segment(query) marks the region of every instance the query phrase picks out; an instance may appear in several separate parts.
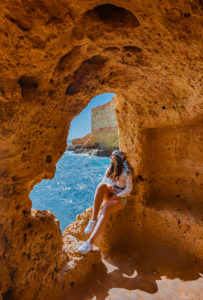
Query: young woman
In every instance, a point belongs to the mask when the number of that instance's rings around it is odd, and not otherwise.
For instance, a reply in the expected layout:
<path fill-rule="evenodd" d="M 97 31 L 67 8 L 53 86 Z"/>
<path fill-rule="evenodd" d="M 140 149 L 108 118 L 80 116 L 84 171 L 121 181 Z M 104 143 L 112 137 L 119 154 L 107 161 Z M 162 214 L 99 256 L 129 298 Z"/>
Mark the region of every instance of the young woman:
<path fill-rule="evenodd" d="M 93 249 L 93 244 L 95 240 L 99 234 L 109 214 L 114 213 L 121 209 L 125 206 L 127 200 L 126 198 L 131 192 L 133 187 L 132 176 L 132 172 L 125 158 L 125 154 L 119 150 L 115 150 L 110 157 L 110 161 L 111 163 L 104 176 L 102 182 L 98 185 L 95 193 L 94 202 L 93 213 L 92 217 L 84 231 L 85 235 L 86 234 L 92 233 L 87 241 L 83 245 L 78 248 L 78 251 L 82 253 L 86 253 Z M 103 200 L 105 201 L 100 214 L 99 217 L 97 217 L 99 210 Z"/>

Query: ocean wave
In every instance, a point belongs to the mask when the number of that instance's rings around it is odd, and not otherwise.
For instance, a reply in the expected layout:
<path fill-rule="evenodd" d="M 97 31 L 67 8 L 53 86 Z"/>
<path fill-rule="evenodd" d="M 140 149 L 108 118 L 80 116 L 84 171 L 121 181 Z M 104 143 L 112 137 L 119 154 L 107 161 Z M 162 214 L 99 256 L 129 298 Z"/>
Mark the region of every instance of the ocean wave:
<path fill-rule="evenodd" d="M 87 208 L 93 205 L 94 195 L 96 187 L 100 183 L 109 164 L 109 158 L 103 157 L 90 156 L 89 154 L 75 154 L 67 150 L 58 162 L 57 161 L 55 176 L 52 180 L 44 180 L 34 187 L 30 194 L 30 198 L 33 204 L 33 208 L 51 210 L 60 221 L 60 227 L 62 231 L 72 222 L 75 221 L 76 216 L 81 213 Z"/>

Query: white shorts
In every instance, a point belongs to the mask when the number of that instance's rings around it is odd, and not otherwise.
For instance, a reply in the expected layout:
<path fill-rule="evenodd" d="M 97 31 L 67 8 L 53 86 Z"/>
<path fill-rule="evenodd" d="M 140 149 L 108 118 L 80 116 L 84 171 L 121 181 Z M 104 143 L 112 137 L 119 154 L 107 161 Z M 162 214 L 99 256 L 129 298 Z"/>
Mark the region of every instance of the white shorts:
<path fill-rule="evenodd" d="M 120 193 L 123 189 L 118 187 L 114 186 L 114 191 L 113 195 L 116 195 Z M 126 197 L 121 197 L 121 199 L 123 203 L 123 207 L 126 205 L 127 199 Z"/>

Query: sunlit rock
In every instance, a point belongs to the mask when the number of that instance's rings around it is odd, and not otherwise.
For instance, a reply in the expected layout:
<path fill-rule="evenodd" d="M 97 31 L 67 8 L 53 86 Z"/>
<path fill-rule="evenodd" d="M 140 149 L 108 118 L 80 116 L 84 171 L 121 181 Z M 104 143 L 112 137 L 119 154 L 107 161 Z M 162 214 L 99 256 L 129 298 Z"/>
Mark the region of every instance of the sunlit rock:
<path fill-rule="evenodd" d="M 56 299 L 77 282 L 71 280 L 71 276 L 77 280 L 86 277 L 85 266 L 89 272 L 91 263 L 100 261 L 98 251 L 91 252 L 85 259 L 69 255 L 82 240 L 82 231 L 87 221 L 87 214 L 81 215 L 74 225 L 76 234 L 68 230 L 68 238 L 62 235 L 57 221 L 51 212 L 31 211 L 32 203 L 28 196 L 33 187 L 43 179 L 53 179 L 55 172 L 56 164 L 66 149 L 68 129 L 73 118 L 81 112 L 93 97 L 101 93 L 110 92 L 116 94 L 115 105 L 116 118 L 118 123 L 119 147 L 125 152 L 134 172 L 134 190 L 124 210 L 110 217 L 97 244 L 103 252 L 111 249 L 125 238 L 125 245 L 136 239 L 147 231 L 156 240 L 162 239 L 166 243 L 189 253 L 195 257 L 195 262 L 198 266 L 203 256 L 202 238 L 203 234 L 202 197 L 202 131 L 202 106 L 201 75 L 202 53 L 201 1 L 122 1 L 118 0 L 111 3 L 104 1 L 21 1 L 1 1 L 0 28 L 0 167 L 0 287 L 2 299 Z M 75 272 L 74 268 L 81 272 L 81 276 Z M 179 291 L 176 285 L 172 292 Z M 179 299 L 179 295 L 175 294 L 174 299 Z"/>

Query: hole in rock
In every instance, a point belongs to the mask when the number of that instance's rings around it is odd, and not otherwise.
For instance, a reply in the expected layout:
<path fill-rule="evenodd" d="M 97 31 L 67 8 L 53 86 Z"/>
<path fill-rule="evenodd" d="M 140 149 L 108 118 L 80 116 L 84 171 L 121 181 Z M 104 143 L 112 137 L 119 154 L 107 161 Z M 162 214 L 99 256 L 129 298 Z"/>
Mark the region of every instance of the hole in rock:
<path fill-rule="evenodd" d="M 133 13 L 129 11 L 122 7 L 120 7 L 110 4 L 103 4 L 105 5 L 101 5 L 94 8 L 93 12 L 96 13 L 97 17 L 103 22 L 114 27 L 119 27 L 126 26 L 133 27 L 137 27 L 140 25 L 137 19 Z"/>
<path fill-rule="evenodd" d="M 73 80 L 72 81 L 69 85 L 66 90 L 66 95 L 73 95 L 78 93 L 88 88 L 90 84 L 91 81 L 95 80 L 95 85 L 98 81 L 98 72 L 101 72 L 102 68 L 105 68 L 105 65 L 108 60 L 108 58 L 104 56 L 98 55 L 96 55 L 88 59 L 82 63 L 80 67 L 74 72 Z M 65 64 L 65 59 L 66 58 L 62 59 L 60 65 Z"/>
<path fill-rule="evenodd" d="M 96 187 L 102 179 L 110 161 L 109 156 L 113 149 L 118 148 L 118 138 L 117 125 L 115 113 L 114 103 L 112 99 L 114 94 L 110 93 L 107 93 L 96 96 L 80 114 L 72 120 L 67 141 L 67 148 L 60 160 L 57 162 L 55 176 L 52 180 L 44 180 L 33 188 L 30 194 L 34 209 L 47 210 L 51 210 L 59 221 L 62 232 L 70 223 L 74 222 L 77 215 L 83 213 L 84 210 L 93 205 L 94 195 Z"/>
<path fill-rule="evenodd" d="M 26 76 L 25 77 L 24 75 L 19 78 L 18 82 L 21 88 L 21 93 L 22 97 L 25 97 L 30 95 L 30 93 L 37 89 L 39 84 L 38 83 L 34 77 Z"/>

